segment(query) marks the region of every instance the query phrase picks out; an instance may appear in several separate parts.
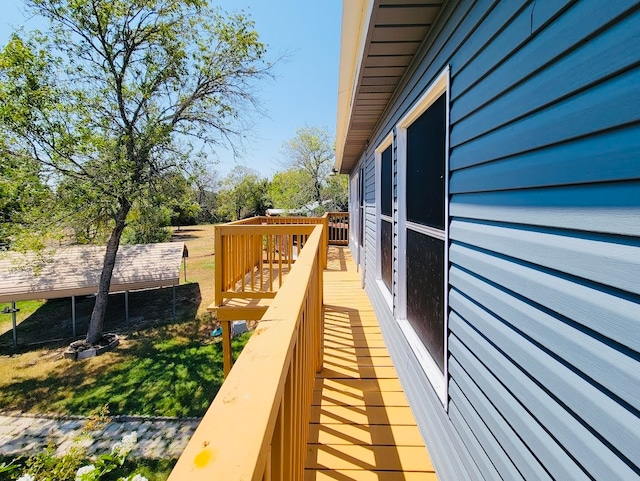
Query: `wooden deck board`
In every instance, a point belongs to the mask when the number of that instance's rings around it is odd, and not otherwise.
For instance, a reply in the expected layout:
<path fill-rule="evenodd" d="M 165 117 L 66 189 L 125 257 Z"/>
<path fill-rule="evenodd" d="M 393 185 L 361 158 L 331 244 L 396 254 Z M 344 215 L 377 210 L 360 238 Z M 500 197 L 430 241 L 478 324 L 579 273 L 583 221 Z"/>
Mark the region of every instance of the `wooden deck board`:
<path fill-rule="evenodd" d="M 384 471 L 343 470 L 307 470 L 305 474 L 305 481 L 438 481 L 434 472 L 412 472 Z"/>
<path fill-rule="evenodd" d="M 434 471 L 427 450 L 421 446 L 392 446 L 370 445 L 336 445 L 319 444 L 315 445 L 308 445 L 307 456 L 307 468 L 325 469 L 329 467 L 335 469 L 356 470 L 354 469 L 391 471 Z"/>
<path fill-rule="evenodd" d="M 431 461 L 385 345 L 379 325 L 371 304 L 361 286 L 360 278 L 347 248 L 330 247 L 327 268 L 324 274 L 325 325 L 324 338 L 324 369 L 317 375 L 314 387 L 305 476 L 305 481 L 438 481 Z"/>
<path fill-rule="evenodd" d="M 355 394 L 340 391 L 320 390 L 316 390 L 313 394 L 313 404 L 320 406 L 338 405 L 351 406 L 358 406 L 362 405 L 373 406 L 407 406 L 409 405 L 404 392 L 400 391 L 394 392 L 372 391 Z"/>
<path fill-rule="evenodd" d="M 380 425 L 356 425 L 348 424 L 328 425 L 310 424 L 309 440 L 309 444 L 317 444 L 340 445 L 344 444 L 359 445 L 420 446 L 424 446 L 422 438 L 416 426 Z"/>
<path fill-rule="evenodd" d="M 324 359 L 325 365 L 329 365 L 336 363 L 343 365 L 368 366 L 394 366 L 389 355 L 371 356 L 363 355 L 359 356 L 354 353 L 351 353 L 344 350 L 334 350 L 326 349 L 324 353 Z"/>

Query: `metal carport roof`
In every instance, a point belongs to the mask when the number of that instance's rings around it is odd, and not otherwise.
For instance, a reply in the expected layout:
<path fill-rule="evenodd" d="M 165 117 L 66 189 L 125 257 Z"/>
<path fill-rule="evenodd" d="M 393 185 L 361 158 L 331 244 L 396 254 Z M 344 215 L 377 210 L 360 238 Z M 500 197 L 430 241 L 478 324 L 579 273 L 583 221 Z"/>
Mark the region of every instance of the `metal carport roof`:
<path fill-rule="evenodd" d="M 0 256 L 0 303 L 36 299 L 49 299 L 94 294 L 97 290 L 106 248 L 102 246 L 70 246 L 57 248 L 53 254 L 41 256 L 40 262 L 35 254 L 6 253 Z M 178 285 L 180 264 L 184 248 L 183 242 L 153 244 L 123 245 L 119 248 L 110 288 L 110 292 L 119 292 L 158 287 Z"/>

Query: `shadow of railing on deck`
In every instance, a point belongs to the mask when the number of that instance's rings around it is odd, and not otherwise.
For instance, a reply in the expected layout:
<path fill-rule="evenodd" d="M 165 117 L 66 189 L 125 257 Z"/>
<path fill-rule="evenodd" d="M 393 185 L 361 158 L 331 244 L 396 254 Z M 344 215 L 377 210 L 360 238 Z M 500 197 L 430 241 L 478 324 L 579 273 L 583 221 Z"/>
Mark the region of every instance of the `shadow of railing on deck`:
<path fill-rule="evenodd" d="M 380 377 L 396 378 L 394 369 L 387 352 L 377 323 L 370 325 L 362 319 L 358 310 L 341 306 L 325 305 L 325 346 L 324 367 L 319 376 L 322 380 L 316 383 L 312 411 L 307 466 L 307 470 L 321 470 L 326 477 L 340 481 L 360 480 L 358 471 L 354 471 L 352 476 L 347 474 L 349 469 L 373 471 L 401 469 L 402 464 L 396 445 L 388 405 L 382 393 L 384 389 L 397 389 L 381 385 Z M 342 269 L 346 269 L 346 261 L 343 254 L 341 261 Z M 331 460 L 331 466 L 324 464 L 324 460 Z M 350 445 L 348 450 L 339 445 Z"/>

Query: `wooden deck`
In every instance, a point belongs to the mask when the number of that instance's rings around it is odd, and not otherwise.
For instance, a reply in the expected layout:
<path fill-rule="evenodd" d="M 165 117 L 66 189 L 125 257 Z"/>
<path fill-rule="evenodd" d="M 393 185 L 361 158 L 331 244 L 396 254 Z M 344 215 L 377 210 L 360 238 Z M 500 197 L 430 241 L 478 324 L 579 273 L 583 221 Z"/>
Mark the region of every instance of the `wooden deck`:
<path fill-rule="evenodd" d="M 327 269 L 324 274 L 325 328 L 324 337 L 324 368 L 315 380 L 305 474 L 305 481 L 401 481 L 437 481 L 436 475 L 382 337 L 379 325 L 370 302 L 361 286 L 360 278 L 348 248 L 331 246 L 329 252 Z"/>

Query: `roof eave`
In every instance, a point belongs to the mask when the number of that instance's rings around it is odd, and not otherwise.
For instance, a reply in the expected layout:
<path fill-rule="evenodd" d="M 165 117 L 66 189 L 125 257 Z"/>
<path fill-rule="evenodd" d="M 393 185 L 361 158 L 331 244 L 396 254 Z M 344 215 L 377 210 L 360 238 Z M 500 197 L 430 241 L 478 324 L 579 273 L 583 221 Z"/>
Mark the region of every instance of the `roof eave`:
<path fill-rule="evenodd" d="M 365 150 L 376 127 L 392 101 L 425 42 L 433 25 L 443 10 L 446 0 L 433 0 L 427 3 L 422 0 L 405 0 L 401 3 L 394 0 L 350 0 L 343 3 L 342 37 L 339 76 L 338 111 L 336 133 L 336 154 L 335 169 L 341 173 L 350 173 Z"/>
<path fill-rule="evenodd" d="M 342 164 L 345 142 L 353 106 L 353 100 L 356 90 L 356 83 L 363 60 L 363 54 L 369 29 L 369 24 L 375 0 L 350 0 L 343 2 L 342 15 L 341 42 L 338 89 L 338 103 L 336 133 L 336 156 L 335 167 L 338 172 L 343 173 Z"/>

